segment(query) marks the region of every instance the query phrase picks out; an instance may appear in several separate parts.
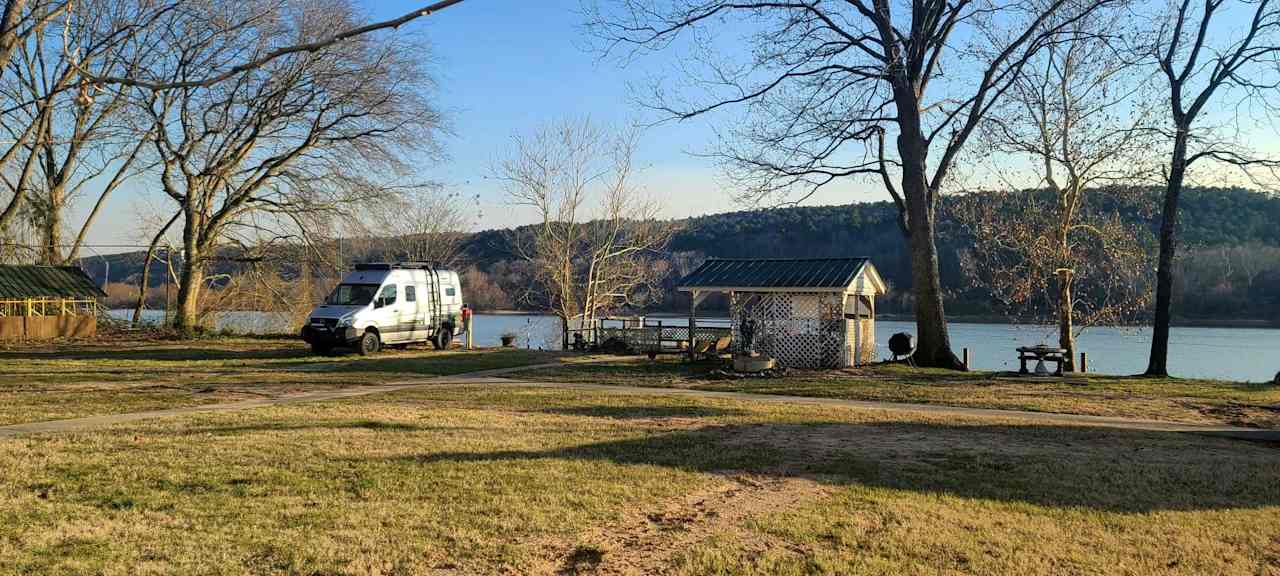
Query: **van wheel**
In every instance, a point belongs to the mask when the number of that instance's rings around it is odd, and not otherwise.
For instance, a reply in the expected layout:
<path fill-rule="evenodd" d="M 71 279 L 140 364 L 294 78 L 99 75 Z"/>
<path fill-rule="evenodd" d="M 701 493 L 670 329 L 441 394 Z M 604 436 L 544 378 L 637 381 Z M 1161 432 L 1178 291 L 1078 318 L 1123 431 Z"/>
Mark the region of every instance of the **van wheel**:
<path fill-rule="evenodd" d="M 327 356 L 331 354 L 333 350 L 332 346 L 325 344 L 316 343 L 311 345 L 311 349 L 314 355 Z"/>
<path fill-rule="evenodd" d="M 381 342 L 377 333 L 370 331 L 366 331 L 359 341 L 357 347 L 357 351 L 360 355 L 365 356 L 373 354 L 378 352 L 381 346 Z"/>
<path fill-rule="evenodd" d="M 453 333 L 451 328 L 446 327 L 442 327 L 436 334 L 432 342 L 435 349 L 440 350 L 447 349 L 451 343 L 453 338 Z"/>

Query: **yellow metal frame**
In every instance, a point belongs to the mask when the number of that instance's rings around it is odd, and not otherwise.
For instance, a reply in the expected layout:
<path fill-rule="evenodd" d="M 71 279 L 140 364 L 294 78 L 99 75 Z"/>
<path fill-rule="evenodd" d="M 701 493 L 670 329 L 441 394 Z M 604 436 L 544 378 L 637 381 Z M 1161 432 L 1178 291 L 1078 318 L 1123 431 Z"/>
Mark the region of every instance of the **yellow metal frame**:
<path fill-rule="evenodd" d="M 0 317 L 27 317 L 75 315 L 92 315 L 96 313 L 97 303 L 96 299 L 38 298 L 28 299 L 0 299 Z"/>

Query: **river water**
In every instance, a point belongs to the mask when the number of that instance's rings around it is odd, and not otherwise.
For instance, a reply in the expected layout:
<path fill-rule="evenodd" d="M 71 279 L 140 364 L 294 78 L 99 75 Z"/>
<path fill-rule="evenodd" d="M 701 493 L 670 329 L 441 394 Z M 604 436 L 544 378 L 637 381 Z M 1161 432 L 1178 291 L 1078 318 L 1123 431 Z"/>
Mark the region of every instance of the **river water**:
<path fill-rule="evenodd" d="M 1241 328 L 1174 327 L 1171 331 L 1169 370 L 1177 376 L 1245 381 L 1270 381 L 1280 369 L 1280 329 Z M 1056 344 L 1056 327 L 1000 324 L 950 323 L 952 346 L 957 354 L 968 347 L 972 368 L 984 370 L 1016 370 L 1018 366 L 1014 347 L 1039 344 Z M 1078 338 L 1078 350 L 1087 353 L 1090 371 L 1108 374 L 1135 374 L 1145 370 L 1150 344 L 1151 328 L 1089 328 Z M 520 347 L 550 349 L 559 348 L 558 320 L 551 316 L 510 314 L 477 314 L 474 321 L 475 343 L 479 346 L 497 346 L 503 333 L 515 333 Z M 251 333 L 280 333 L 288 330 L 288 318 L 260 312 L 222 312 L 215 319 L 215 328 Z M 880 320 L 875 327 L 880 356 L 888 357 L 888 337 L 897 332 L 916 333 L 914 322 Z M 703 325 L 728 325 L 724 318 L 699 319 Z M 147 311 L 146 320 L 156 322 L 161 319 L 160 311 Z M 111 313 L 120 318 L 130 318 L 130 311 L 116 310 Z M 682 323 L 683 318 L 663 317 L 663 322 Z"/>

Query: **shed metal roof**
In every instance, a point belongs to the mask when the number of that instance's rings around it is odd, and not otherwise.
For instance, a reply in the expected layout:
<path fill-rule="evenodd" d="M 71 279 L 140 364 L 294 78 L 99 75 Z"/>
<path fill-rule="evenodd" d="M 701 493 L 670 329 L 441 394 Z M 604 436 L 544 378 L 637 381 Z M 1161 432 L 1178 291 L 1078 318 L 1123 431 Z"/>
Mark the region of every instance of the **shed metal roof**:
<path fill-rule="evenodd" d="M 70 266 L 0 265 L 0 299 L 56 298 L 87 299 L 105 297 L 105 293 L 79 268 Z"/>
<path fill-rule="evenodd" d="M 681 280 L 677 287 L 683 291 L 714 288 L 725 289 L 784 289 L 826 291 L 847 289 L 869 263 L 868 258 L 803 258 L 799 259 L 709 259 L 696 270 Z"/>

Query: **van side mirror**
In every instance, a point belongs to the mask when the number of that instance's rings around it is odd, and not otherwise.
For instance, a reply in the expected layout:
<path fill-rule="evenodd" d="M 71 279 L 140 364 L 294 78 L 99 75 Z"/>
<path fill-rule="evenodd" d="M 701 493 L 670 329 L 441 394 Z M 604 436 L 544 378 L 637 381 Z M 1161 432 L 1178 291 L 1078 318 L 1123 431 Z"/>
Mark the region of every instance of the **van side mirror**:
<path fill-rule="evenodd" d="M 377 309 L 385 306 L 384 300 L 380 295 L 374 299 L 373 304 L 373 308 Z"/>

